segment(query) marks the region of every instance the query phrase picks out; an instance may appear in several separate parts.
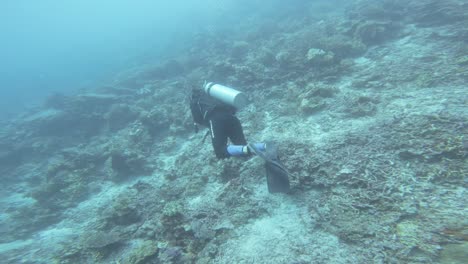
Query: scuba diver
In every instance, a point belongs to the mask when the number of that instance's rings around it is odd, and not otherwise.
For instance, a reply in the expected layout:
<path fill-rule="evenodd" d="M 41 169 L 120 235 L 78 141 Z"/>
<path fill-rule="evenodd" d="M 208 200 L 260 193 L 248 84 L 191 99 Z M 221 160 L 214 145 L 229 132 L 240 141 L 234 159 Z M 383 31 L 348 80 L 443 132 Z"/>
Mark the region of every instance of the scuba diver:
<path fill-rule="evenodd" d="M 228 158 L 232 156 L 250 156 L 251 152 L 246 141 L 240 121 L 235 115 L 237 110 L 247 105 L 248 101 L 245 94 L 228 87 L 212 83 L 206 83 L 204 87 L 205 92 L 199 89 L 193 88 L 190 100 L 190 107 L 196 132 L 198 129 L 198 124 L 209 128 L 211 136 L 212 144 L 215 154 L 218 159 Z M 258 143 L 251 146 L 260 151 L 265 151 L 265 143 Z M 219 100 L 211 96 L 212 94 L 216 94 Z M 232 144 L 228 144 L 228 138 Z"/>
<path fill-rule="evenodd" d="M 254 154 L 265 160 L 265 166 L 267 173 L 267 178 L 268 188 L 270 192 L 289 192 L 289 186 L 288 173 L 280 162 L 276 150 L 276 145 L 270 142 L 249 144 L 245 138 L 241 123 L 235 115 L 237 111 L 248 104 L 247 96 L 243 93 L 234 89 L 218 84 L 210 82 L 204 84 L 202 89 L 193 88 L 190 100 L 190 107 L 194 123 L 195 131 L 198 132 L 198 125 L 209 128 L 212 144 L 215 154 L 218 159 L 223 159 L 231 157 L 248 157 Z M 227 144 L 229 140 L 232 144 Z"/>

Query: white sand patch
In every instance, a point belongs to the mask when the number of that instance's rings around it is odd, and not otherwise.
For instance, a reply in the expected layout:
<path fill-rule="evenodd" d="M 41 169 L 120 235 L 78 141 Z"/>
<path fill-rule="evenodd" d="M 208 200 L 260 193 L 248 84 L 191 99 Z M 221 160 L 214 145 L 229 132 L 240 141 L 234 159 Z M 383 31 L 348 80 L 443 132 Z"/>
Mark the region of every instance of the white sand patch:
<path fill-rule="evenodd" d="M 333 235 L 313 230 L 314 226 L 313 220 L 307 215 L 307 209 L 298 207 L 294 204 L 283 201 L 278 208 L 273 211 L 271 215 L 252 221 L 251 223 L 241 227 L 236 232 L 236 236 L 222 245 L 221 245 L 217 256 L 213 263 L 317 263 L 321 261 L 326 261 L 329 263 L 352 263 L 354 258 L 347 249 L 346 245 L 339 242 L 338 238 Z"/>
<path fill-rule="evenodd" d="M 32 244 L 32 240 L 18 240 L 8 243 L 1 243 L 0 246 L 0 254 L 4 254 L 10 251 L 19 250 L 20 250 L 29 245 Z"/>

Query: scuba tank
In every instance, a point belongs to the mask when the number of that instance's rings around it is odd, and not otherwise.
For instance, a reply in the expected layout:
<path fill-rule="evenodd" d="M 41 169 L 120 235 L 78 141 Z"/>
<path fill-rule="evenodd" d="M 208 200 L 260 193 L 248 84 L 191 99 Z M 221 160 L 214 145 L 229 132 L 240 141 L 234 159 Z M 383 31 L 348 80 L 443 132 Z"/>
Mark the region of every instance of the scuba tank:
<path fill-rule="evenodd" d="M 247 96 L 243 93 L 232 88 L 211 82 L 209 82 L 204 84 L 204 90 L 208 95 L 236 108 L 236 109 L 240 109 L 246 106 L 249 102 Z"/>

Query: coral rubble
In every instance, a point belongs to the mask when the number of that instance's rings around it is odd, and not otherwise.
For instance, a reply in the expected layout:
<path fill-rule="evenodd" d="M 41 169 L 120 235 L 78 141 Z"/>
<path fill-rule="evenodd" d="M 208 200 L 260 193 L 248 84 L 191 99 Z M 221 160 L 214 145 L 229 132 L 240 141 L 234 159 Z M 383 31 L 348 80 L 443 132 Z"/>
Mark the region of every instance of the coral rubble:
<path fill-rule="evenodd" d="M 2 174 L 0 228 L 0 255 L 5 263 L 397 263 L 462 263 L 466 259 L 467 235 L 468 140 L 466 28 L 468 3 L 454 0 L 441 1 L 391 0 L 331 1 L 342 8 L 332 8 L 324 1 L 298 1 L 285 7 L 278 1 L 271 1 L 274 8 L 248 9 L 265 5 L 263 1 L 245 1 L 241 20 L 236 13 L 225 14 L 225 19 L 236 23 L 199 29 L 180 51 L 158 63 L 129 69 L 95 90 L 71 95 L 53 94 L 41 105 L 0 127 L 0 170 Z M 289 170 L 292 190 L 288 195 L 269 194 L 266 188 L 264 168 L 259 158 L 217 160 L 203 133 L 193 133 L 187 100 L 190 89 L 201 85 L 206 79 L 237 87 L 249 95 L 254 103 L 238 113 L 249 141 L 275 140 L 279 143 L 281 159 Z"/>

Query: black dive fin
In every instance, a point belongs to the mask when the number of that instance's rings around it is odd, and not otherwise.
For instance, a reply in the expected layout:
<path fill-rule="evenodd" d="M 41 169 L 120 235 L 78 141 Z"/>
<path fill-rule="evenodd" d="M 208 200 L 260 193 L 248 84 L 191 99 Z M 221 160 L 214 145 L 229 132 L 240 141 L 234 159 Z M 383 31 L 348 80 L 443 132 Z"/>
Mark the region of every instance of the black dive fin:
<path fill-rule="evenodd" d="M 290 189 L 290 186 L 289 182 L 288 173 L 284 167 L 275 162 L 265 161 L 265 164 L 267 180 L 268 189 L 270 193 L 288 193 Z"/>
<path fill-rule="evenodd" d="M 277 152 L 277 146 L 273 143 L 266 143 L 266 152 L 258 151 L 249 145 L 250 150 L 260 157 L 265 160 L 265 165 L 267 181 L 268 189 L 270 193 L 288 193 L 290 189 L 290 185 L 288 176 L 289 174 L 285 168 L 281 163 L 278 157 Z"/>

